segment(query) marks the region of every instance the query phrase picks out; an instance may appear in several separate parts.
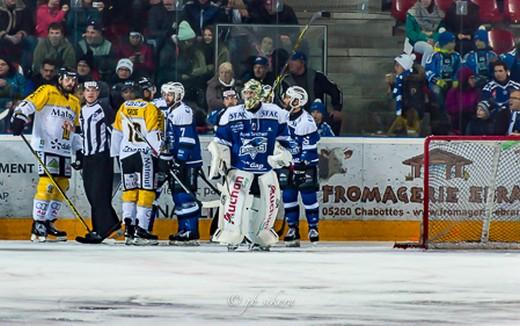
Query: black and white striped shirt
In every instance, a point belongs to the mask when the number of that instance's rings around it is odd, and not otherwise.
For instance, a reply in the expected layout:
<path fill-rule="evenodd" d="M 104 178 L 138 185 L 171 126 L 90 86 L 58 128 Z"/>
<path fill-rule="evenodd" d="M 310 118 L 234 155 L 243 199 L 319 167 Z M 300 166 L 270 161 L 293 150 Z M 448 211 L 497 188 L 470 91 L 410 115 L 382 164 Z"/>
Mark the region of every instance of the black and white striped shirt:
<path fill-rule="evenodd" d="M 92 155 L 106 151 L 108 151 L 110 147 L 110 126 L 113 120 L 113 116 L 112 109 L 107 106 L 105 109 L 98 100 L 97 102 L 90 104 L 86 104 L 82 107 L 80 115 L 80 120 L 83 142 L 83 154 L 86 156 Z"/>

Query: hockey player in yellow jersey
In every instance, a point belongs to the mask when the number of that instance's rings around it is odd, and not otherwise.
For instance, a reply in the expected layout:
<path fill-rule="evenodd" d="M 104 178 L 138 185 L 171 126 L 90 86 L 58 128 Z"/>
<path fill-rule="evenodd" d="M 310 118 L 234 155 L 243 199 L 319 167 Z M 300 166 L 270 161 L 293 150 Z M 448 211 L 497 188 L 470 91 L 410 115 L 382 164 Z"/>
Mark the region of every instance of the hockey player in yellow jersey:
<path fill-rule="evenodd" d="M 33 115 L 33 130 L 31 140 L 31 145 L 41 158 L 48 170 L 62 190 L 66 191 L 69 186 L 69 179 L 71 175 L 71 156 L 82 147 L 80 136 L 75 132 L 79 123 L 80 103 L 79 99 L 72 95 L 77 82 L 77 73 L 64 69 L 59 70 L 57 83 L 53 85 L 49 84 L 43 85 L 21 102 L 14 110 L 12 121 L 13 135 L 21 135 L 24 127 L 30 120 L 30 116 Z M 54 237 L 58 240 L 66 240 L 67 234 L 63 231 L 57 230 L 53 223 L 57 218 L 63 199 L 59 192 L 44 172 L 42 166 L 38 165 L 38 172 L 40 176 L 33 203 L 33 222 L 31 240 L 45 241 L 49 235 Z"/>
<path fill-rule="evenodd" d="M 148 232 L 148 228 L 150 221 L 152 205 L 155 198 L 157 157 L 162 143 L 163 117 L 161 112 L 153 104 L 138 97 L 141 91 L 138 86 L 132 82 L 126 82 L 122 88 L 122 95 L 125 100 L 117 112 L 113 127 L 111 143 L 111 156 L 119 157 L 121 169 L 123 190 L 122 198 L 123 204 L 123 221 L 126 227 L 125 234 L 126 244 L 147 245 L 158 244 L 158 237 Z"/>

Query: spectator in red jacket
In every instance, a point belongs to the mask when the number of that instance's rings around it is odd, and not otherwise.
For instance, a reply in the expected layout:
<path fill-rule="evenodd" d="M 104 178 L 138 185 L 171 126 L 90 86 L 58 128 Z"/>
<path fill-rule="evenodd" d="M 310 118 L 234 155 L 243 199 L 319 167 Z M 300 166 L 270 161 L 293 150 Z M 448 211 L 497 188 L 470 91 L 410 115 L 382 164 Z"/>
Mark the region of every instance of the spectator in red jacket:
<path fill-rule="evenodd" d="M 48 0 L 46 4 L 45 3 L 41 5 L 37 8 L 36 17 L 36 26 L 35 28 L 36 34 L 39 38 L 43 38 L 47 37 L 48 32 L 48 28 L 51 23 L 64 23 L 66 15 L 69 10 L 69 6 L 66 4 L 60 7 L 60 0 Z"/>
<path fill-rule="evenodd" d="M 151 76 L 155 68 L 155 64 L 153 60 L 153 52 L 150 46 L 144 43 L 144 37 L 141 33 L 136 31 L 129 32 L 128 42 L 124 42 L 117 50 L 117 56 L 120 58 L 128 58 L 132 61 L 134 69 L 134 76 L 138 78 L 142 76 Z"/>

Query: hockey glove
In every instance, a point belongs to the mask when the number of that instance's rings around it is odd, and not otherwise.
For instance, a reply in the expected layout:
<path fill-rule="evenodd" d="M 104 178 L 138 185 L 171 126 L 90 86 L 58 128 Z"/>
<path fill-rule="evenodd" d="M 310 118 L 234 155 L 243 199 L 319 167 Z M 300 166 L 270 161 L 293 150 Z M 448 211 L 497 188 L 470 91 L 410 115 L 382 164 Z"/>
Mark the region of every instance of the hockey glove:
<path fill-rule="evenodd" d="M 25 125 L 25 121 L 24 120 L 20 118 L 14 117 L 12 122 L 11 123 L 11 128 L 14 136 L 20 136 L 22 133 Z"/>
<path fill-rule="evenodd" d="M 159 172 L 165 173 L 166 174 L 170 171 L 173 160 L 173 156 L 168 154 L 161 154 L 160 157 L 158 164 Z"/>
<path fill-rule="evenodd" d="M 445 89 L 447 87 L 447 83 L 446 80 L 442 79 L 438 79 L 436 82 L 436 85 L 442 89 Z"/>
<path fill-rule="evenodd" d="M 75 160 L 72 164 L 71 162 L 71 167 L 76 170 L 81 170 L 83 165 L 83 155 L 82 151 L 77 151 L 75 155 Z"/>

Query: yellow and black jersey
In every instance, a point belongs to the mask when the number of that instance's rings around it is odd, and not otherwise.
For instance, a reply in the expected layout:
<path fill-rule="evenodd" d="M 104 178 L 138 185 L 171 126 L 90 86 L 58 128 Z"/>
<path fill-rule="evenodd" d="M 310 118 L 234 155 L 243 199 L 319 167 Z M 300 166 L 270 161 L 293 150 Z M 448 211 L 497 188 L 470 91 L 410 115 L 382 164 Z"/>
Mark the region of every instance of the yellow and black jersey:
<path fill-rule="evenodd" d="M 64 156 L 71 156 L 71 152 L 81 149 L 81 141 L 79 135 L 75 134 L 75 129 L 79 125 L 80 103 L 79 99 L 73 95 L 64 95 L 55 85 L 42 85 L 20 103 L 15 109 L 14 114 L 18 117 L 23 118 L 27 123 L 30 115 L 34 114 L 33 130 L 31 144 L 36 151 L 56 154 Z"/>
<path fill-rule="evenodd" d="M 151 103 L 140 99 L 123 102 L 116 115 L 113 127 L 111 147 L 111 156 L 118 156 L 122 159 L 131 155 L 137 152 L 156 154 L 158 153 L 162 142 L 162 135 L 164 128 L 164 119 L 162 114 L 158 108 Z M 151 144 L 153 150 L 149 149 Z"/>

